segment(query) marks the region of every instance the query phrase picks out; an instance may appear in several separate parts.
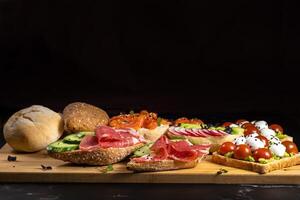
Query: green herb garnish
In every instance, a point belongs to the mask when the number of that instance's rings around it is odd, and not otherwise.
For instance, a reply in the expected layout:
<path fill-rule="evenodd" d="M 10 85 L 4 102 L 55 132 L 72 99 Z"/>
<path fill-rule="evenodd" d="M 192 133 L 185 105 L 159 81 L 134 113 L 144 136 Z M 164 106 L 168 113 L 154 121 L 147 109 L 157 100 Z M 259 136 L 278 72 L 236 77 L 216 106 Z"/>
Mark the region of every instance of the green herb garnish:
<path fill-rule="evenodd" d="M 220 175 L 224 173 L 228 173 L 228 170 L 222 168 L 218 171 L 217 171 L 216 175 Z"/>
<path fill-rule="evenodd" d="M 227 153 L 223 155 L 226 157 L 231 158 L 233 156 L 234 152 L 232 151 L 231 152 L 227 152 Z"/>
<path fill-rule="evenodd" d="M 251 162 L 255 162 L 255 160 L 252 156 L 248 156 L 245 160 Z"/>
<path fill-rule="evenodd" d="M 106 173 L 110 171 L 113 171 L 114 169 L 112 164 L 107 165 L 104 169 L 101 170 L 102 173 Z"/>
<path fill-rule="evenodd" d="M 157 120 L 157 125 L 160 126 L 162 121 L 162 118 L 158 117 Z"/>
<path fill-rule="evenodd" d="M 132 109 L 129 113 L 130 114 L 134 114 L 135 113 Z"/>

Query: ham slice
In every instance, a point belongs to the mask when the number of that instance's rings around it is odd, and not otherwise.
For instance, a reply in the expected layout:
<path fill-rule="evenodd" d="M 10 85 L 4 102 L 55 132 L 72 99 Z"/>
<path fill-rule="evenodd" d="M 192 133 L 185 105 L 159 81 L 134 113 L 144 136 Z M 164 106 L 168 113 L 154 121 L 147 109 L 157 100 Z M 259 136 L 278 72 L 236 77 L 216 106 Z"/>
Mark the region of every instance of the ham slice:
<path fill-rule="evenodd" d="M 169 158 L 171 158 L 174 160 L 180 161 L 183 162 L 187 162 L 192 161 L 198 158 L 198 151 L 192 149 L 190 145 L 185 141 L 180 141 L 176 142 L 173 142 L 168 145 L 169 149 L 168 154 L 169 152 Z"/>
<path fill-rule="evenodd" d="M 98 148 L 98 138 L 95 136 L 87 135 L 81 140 L 80 145 L 80 150 L 91 150 L 97 148 Z"/>
<path fill-rule="evenodd" d="M 134 145 L 141 142 L 144 142 L 144 139 L 134 131 L 130 129 L 116 129 L 106 126 L 99 126 L 96 130 L 96 136 L 85 136 L 82 140 L 80 144 L 80 150 L 90 150 L 96 148 L 109 148 L 111 147 L 116 148 L 120 148 Z"/>
<path fill-rule="evenodd" d="M 203 155 L 208 154 L 208 150 L 210 146 L 209 144 L 199 145 L 191 145 L 186 141 L 181 141 L 173 142 L 169 140 L 166 136 L 163 136 L 155 142 L 150 149 L 152 151 L 151 155 L 149 155 L 137 158 L 133 158 L 134 161 L 139 163 L 144 162 L 151 162 L 160 161 L 168 159 L 184 162 L 188 162 L 193 161 L 198 158 L 198 157 Z"/>

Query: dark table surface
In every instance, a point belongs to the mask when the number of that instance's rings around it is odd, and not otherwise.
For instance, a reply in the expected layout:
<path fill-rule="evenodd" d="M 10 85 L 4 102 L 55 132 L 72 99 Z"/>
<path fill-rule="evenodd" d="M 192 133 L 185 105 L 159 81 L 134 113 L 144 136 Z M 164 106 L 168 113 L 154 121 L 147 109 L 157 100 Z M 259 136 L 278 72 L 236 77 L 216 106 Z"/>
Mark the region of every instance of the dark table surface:
<path fill-rule="evenodd" d="M 19 199 L 25 200 L 30 199 L 50 200 L 69 199 L 84 199 L 88 198 L 89 200 L 96 199 L 163 199 L 213 199 L 240 199 L 244 200 L 269 199 L 275 200 L 284 199 L 300 199 L 300 185 L 213 185 L 191 184 L 0 184 L 0 200 Z"/>

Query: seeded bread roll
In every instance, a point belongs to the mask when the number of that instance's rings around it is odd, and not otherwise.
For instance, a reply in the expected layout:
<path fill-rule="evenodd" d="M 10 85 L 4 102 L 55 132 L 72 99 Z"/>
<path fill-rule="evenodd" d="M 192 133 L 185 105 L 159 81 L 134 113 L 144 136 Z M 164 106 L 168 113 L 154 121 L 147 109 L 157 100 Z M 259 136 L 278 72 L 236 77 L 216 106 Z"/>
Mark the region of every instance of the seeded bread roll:
<path fill-rule="evenodd" d="M 71 162 L 76 164 L 97 165 L 106 165 L 115 163 L 119 162 L 123 160 L 129 155 L 137 149 L 143 146 L 145 144 L 141 143 L 139 143 L 134 145 L 126 147 L 118 148 L 101 148 L 88 151 L 77 150 L 69 151 L 59 153 L 51 152 L 47 152 L 49 153 L 47 154 L 56 159 L 62 160 L 67 162 Z"/>
<path fill-rule="evenodd" d="M 48 108 L 38 105 L 33 105 L 33 106 L 23 109 L 17 112 L 10 117 L 4 126 L 3 131 L 5 140 L 13 149 L 17 151 L 28 152 L 33 152 L 41 150 L 47 147 L 51 143 L 59 139 L 63 132 L 63 121 L 61 115 L 53 111 Z"/>
<path fill-rule="evenodd" d="M 109 117 L 105 111 L 95 106 L 88 104 L 79 102 L 75 102 L 68 105 L 67 105 L 63 111 L 64 128 L 66 132 L 71 133 L 83 131 L 93 131 L 95 130 L 97 126 L 103 125 L 107 125 L 109 121 Z"/>

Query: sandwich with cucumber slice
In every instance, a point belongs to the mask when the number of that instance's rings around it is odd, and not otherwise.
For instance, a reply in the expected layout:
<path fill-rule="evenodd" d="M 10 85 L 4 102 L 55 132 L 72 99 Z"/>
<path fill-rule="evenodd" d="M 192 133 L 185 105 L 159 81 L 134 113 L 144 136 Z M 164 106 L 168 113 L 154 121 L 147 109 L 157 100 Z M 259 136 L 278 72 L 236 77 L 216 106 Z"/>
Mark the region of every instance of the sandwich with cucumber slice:
<path fill-rule="evenodd" d="M 95 132 L 81 132 L 69 135 L 58 141 L 51 144 L 47 147 L 48 154 L 53 158 L 77 164 L 94 165 L 106 165 L 116 163 L 121 161 L 124 159 L 138 148 L 144 146 L 145 142 L 144 138 L 138 134 L 135 130 L 131 129 L 116 129 L 111 127 L 105 126 L 100 126 L 96 128 Z"/>

